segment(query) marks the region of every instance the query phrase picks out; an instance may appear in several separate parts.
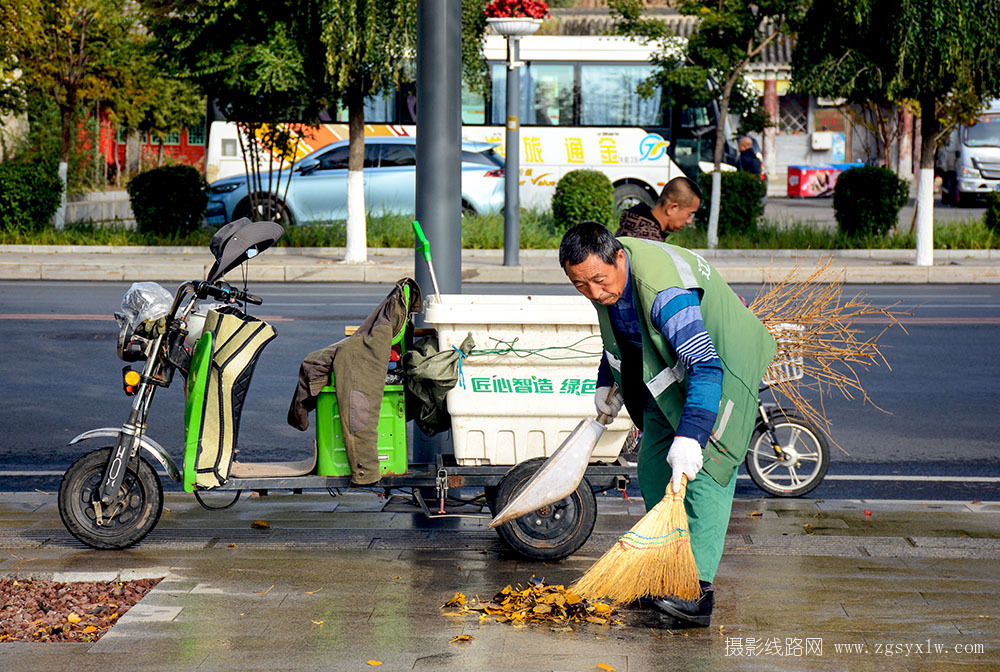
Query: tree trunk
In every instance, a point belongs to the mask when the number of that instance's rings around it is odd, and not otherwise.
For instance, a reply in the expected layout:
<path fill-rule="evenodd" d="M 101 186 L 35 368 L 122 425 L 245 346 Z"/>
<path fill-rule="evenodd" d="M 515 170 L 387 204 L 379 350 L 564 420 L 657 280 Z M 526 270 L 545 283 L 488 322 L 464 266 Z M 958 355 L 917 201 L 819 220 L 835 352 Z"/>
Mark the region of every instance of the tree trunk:
<path fill-rule="evenodd" d="M 157 167 L 163 167 L 164 148 L 163 141 L 164 140 L 160 139 L 158 144 L 157 153 Z"/>
<path fill-rule="evenodd" d="M 367 250 L 363 171 L 365 150 L 364 145 L 364 97 L 353 91 L 348 96 L 349 140 L 347 195 L 346 252 L 344 262 L 349 263 L 365 263 L 367 259 Z"/>
<path fill-rule="evenodd" d="M 68 189 L 68 160 L 72 152 L 74 119 L 77 99 L 77 90 L 73 87 L 67 85 L 65 103 L 60 105 L 61 127 L 61 137 L 58 172 L 62 187 L 60 204 L 53 218 L 53 225 L 56 230 L 63 230 L 66 222 L 65 218 Z"/>
<path fill-rule="evenodd" d="M 714 152 L 714 164 L 712 176 L 712 188 L 709 221 L 707 235 L 707 248 L 712 249 L 718 248 L 718 226 L 721 198 L 721 166 L 725 144 L 725 127 L 733 83 L 736 79 L 732 79 L 726 83 L 720 102 L 720 110 L 716 125 L 716 132 Z"/>
<path fill-rule="evenodd" d="M 917 192 L 916 237 L 916 265 L 921 266 L 932 266 L 934 249 L 933 236 L 933 218 L 935 137 L 938 129 L 938 123 L 935 116 L 935 100 L 921 100 L 921 153 Z"/>

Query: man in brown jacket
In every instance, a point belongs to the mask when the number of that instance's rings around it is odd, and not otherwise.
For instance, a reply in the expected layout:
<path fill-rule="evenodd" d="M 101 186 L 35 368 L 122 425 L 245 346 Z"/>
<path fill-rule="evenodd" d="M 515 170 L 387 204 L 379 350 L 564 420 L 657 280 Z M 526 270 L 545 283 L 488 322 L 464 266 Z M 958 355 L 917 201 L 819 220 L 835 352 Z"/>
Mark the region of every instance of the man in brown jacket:
<path fill-rule="evenodd" d="M 669 181 L 664 187 L 657 201 L 651 208 L 643 202 L 622 212 L 617 237 L 623 236 L 664 241 L 669 233 L 680 230 L 692 222 L 694 214 L 700 206 L 702 198 L 701 190 L 695 181 L 685 177 L 678 177 Z"/>

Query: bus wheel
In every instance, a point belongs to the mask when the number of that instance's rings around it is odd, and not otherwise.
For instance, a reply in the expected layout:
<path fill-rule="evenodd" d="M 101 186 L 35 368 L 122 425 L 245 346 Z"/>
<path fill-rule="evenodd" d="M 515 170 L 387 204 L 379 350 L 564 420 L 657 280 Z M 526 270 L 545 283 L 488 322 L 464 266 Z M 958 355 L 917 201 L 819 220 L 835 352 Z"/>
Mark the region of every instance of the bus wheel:
<path fill-rule="evenodd" d="M 635 206 L 641 203 L 651 207 L 654 205 L 655 200 L 646 189 L 639 185 L 628 183 L 617 185 L 614 191 L 614 203 L 616 211 L 620 212 L 624 210 Z"/>

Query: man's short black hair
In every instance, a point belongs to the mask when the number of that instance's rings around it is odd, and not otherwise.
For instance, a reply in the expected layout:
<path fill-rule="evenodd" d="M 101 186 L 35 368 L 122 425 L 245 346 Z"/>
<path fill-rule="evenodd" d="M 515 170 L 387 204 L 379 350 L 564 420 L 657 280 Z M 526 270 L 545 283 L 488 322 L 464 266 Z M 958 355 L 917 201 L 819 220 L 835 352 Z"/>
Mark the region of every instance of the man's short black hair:
<path fill-rule="evenodd" d="M 607 264 L 616 265 L 617 252 L 624 248 L 607 227 L 592 221 L 584 221 L 568 229 L 562 239 L 559 250 L 559 264 L 565 271 L 567 264 L 574 266 L 584 262 L 590 255 L 595 255 Z"/>
<path fill-rule="evenodd" d="M 689 178 L 683 176 L 674 178 L 667 183 L 662 190 L 657 203 L 664 206 L 669 202 L 673 202 L 677 203 L 683 207 L 688 207 L 692 202 L 694 198 L 702 201 L 702 192 L 697 182 Z"/>

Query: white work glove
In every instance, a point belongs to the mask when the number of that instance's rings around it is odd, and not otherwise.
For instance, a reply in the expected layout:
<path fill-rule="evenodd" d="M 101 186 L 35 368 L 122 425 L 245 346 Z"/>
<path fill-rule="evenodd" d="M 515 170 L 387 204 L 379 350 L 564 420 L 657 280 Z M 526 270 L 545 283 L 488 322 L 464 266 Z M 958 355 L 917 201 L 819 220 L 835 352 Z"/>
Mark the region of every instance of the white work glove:
<path fill-rule="evenodd" d="M 623 400 L 617 389 L 608 400 L 608 394 L 613 386 L 605 386 L 596 388 L 594 400 L 596 409 L 599 414 L 605 414 L 609 416 L 613 419 L 617 416 L 621 409 L 623 404 Z"/>
<path fill-rule="evenodd" d="M 682 475 L 686 475 L 689 481 L 694 480 L 697 473 L 701 470 L 703 463 L 702 448 L 697 440 L 676 435 L 665 459 L 672 469 L 672 492 L 676 493 L 680 492 Z"/>

